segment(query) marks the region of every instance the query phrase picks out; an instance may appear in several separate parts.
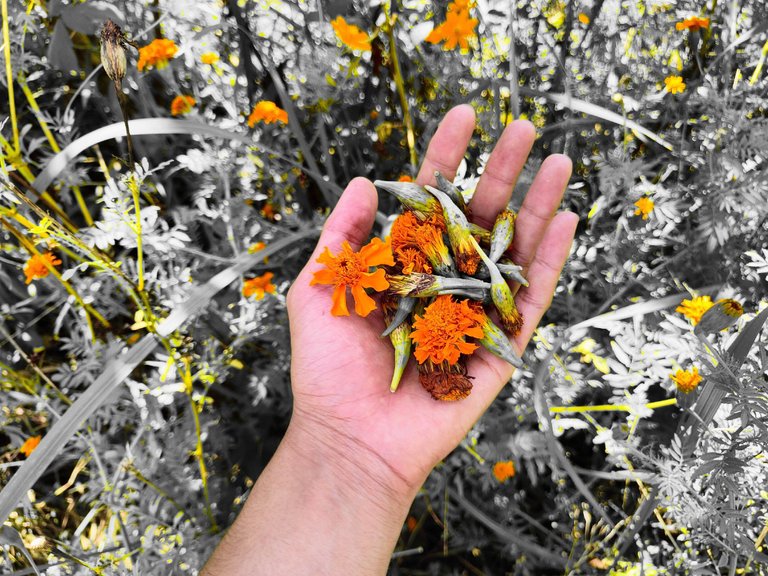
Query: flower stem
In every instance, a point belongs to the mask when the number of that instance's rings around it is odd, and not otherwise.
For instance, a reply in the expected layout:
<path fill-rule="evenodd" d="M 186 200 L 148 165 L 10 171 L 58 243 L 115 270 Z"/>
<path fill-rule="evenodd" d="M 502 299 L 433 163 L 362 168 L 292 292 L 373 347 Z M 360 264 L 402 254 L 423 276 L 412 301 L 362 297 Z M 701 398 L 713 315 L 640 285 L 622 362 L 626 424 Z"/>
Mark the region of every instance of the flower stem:
<path fill-rule="evenodd" d="M 390 56 L 392 63 L 394 77 L 403 113 L 404 122 L 406 127 L 406 136 L 410 157 L 410 163 L 414 169 L 418 168 L 419 162 L 416 151 L 415 144 L 415 135 L 402 74 L 397 53 L 396 41 L 394 33 L 394 27 L 397 20 L 397 15 L 390 15 L 390 5 L 388 2 L 385 9 L 387 32 L 389 39 L 389 44 Z"/>

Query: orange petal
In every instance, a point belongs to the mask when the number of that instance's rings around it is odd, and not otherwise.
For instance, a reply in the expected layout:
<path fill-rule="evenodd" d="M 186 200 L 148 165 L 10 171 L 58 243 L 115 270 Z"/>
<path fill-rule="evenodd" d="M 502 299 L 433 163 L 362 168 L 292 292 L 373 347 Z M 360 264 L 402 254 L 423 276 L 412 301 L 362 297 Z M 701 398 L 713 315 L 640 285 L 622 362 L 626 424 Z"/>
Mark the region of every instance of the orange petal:
<path fill-rule="evenodd" d="M 376 291 L 382 291 L 389 288 L 389 283 L 386 279 L 385 271 L 382 269 L 377 269 L 374 273 L 364 273 L 360 281 L 360 286 L 366 288 L 371 288 Z"/>
<path fill-rule="evenodd" d="M 464 334 L 471 337 L 482 339 L 484 334 L 482 328 L 478 326 L 475 327 L 471 328 L 470 328 L 464 331 Z"/>
<path fill-rule="evenodd" d="M 327 269 L 322 269 L 314 273 L 314 275 L 310 282 L 310 285 L 323 284 L 325 285 L 330 284 L 335 284 L 336 280 L 336 275 L 333 271 L 326 268 Z"/>
<path fill-rule="evenodd" d="M 332 298 L 333 306 L 332 304 L 331 314 L 335 316 L 350 316 L 347 306 L 346 299 L 346 285 L 339 285 L 333 290 Z"/>
<path fill-rule="evenodd" d="M 352 293 L 355 303 L 355 310 L 358 315 L 362 317 L 366 317 L 371 312 L 376 309 L 376 302 L 371 297 L 367 295 L 364 288 L 359 284 L 352 287 Z"/>
<path fill-rule="evenodd" d="M 330 266 L 335 262 L 335 259 L 327 246 L 323 253 L 318 257 L 316 261 L 320 263 L 325 265 Z"/>
<path fill-rule="evenodd" d="M 378 238 L 373 238 L 369 244 L 365 246 L 360 250 L 360 254 L 364 263 L 368 266 L 387 265 L 393 266 L 395 264 L 390 242 L 384 242 Z"/>

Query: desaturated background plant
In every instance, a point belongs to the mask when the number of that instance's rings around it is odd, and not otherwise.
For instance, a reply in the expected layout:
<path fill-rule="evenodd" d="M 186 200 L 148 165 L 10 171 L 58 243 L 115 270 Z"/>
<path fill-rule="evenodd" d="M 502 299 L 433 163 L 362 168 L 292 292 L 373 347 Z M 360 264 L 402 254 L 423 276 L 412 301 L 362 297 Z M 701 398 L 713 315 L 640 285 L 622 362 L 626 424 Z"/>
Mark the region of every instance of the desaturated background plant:
<path fill-rule="evenodd" d="M 472 103 L 479 127 L 456 180 L 471 190 L 493 144 L 511 118 L 528 117 L 540 131 L 533 158 L 517 185 L 511 208 L 519 207 L 537 163 L 553 151 L 571 155 L 576 169 L 564 202 L 583 217 L 574 248 L 548 316 L 514 378 L 459 448 L 435 469 L 414 503 L 393 558 L 391 574 L 757 574 L 765 571 L 768 517 L 766 316 L 768 183 L 766 168 L 768 15 L 762 0 L 382 1 L 155 0 L 140 2 L 2 0 L 0 155 L 0 487 L 0 571 L 9 574 L 195 574 L 235 515 L 286 429 L 291 406 L 285 292 L 308 256 L 328 210 L 350 178 L 411 179 L 440 118 L 455 103 Z M 99 63 L 125 50 L 125 75 L 115 82 Z M 126 35 L 102 52 L 99 35 L 109 19 Z M 397 210 L 391 198 L 381 197 L 379 227 Z M 130 121 L 133 167 L 124 120 Z M 106 65 L 113 77 L 120 58 Z"/>

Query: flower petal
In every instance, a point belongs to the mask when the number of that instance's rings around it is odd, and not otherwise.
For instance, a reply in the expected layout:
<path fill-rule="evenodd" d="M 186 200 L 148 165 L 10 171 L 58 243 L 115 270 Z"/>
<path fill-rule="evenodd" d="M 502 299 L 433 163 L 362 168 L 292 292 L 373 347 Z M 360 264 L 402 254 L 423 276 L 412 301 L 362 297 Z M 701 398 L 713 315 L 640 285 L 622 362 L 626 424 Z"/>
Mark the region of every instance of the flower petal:
<path fill-rule="evenodd" d="M 327 269 L 322 269 L 314 273 L 314 275 L 310 282 L 310 285 L 322 284 L 326 285 L 331 284 L 335 284 L 337 276 L 333 271 L 326 268 Z"/>
<path fill-rule="evenodd" d="M 360 249 L 360 254 L 366 266 L 388 265 L 392 266 L 395 264 L 389 239 L 385 242 L 378 238 L 373 238 L 369 244 Z"/>
<path fill-rule="evenodd" d="M 359 285 L 364 288 L 371 288 L 376 291 L 382 291 L 387 289 L 390 285 L 386 278 L 385 271 L 382 269 L 377 269 L 375 272 L 363 274 L 360 280 Z"/>
<path fill-rule="evenodd" d="M 335 262 L 335 258 L 330 251 L 328 247 L 325 247 L 323 253 L 318 257 L 316 261 L 327 266 L 331 266 Z"/>
<path fill-rule="evenodd" d="M 346 285 L 339 285 L 333 290 L 332 298 L 333 306 L 332 304 L 331 314 L 335 316 L 350 316 L 347 306 L 346 299 Z"/>
<path fill-rule="evenodd" d="M 355 303 L 355 310 L 358 315 L 362 317 L 366 317 L 371 312 L 376 309 L 376 302 L 371 297 L 367 295 L 364 288 L 359 284 L 352 287 L 352 293 Z"/>

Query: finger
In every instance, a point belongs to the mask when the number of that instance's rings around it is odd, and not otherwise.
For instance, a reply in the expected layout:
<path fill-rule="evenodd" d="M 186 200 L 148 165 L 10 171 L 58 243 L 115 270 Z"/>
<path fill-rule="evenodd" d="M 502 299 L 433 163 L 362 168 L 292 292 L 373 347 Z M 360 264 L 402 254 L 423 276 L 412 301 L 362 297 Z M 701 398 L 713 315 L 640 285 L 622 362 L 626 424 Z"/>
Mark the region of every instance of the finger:
<path fill-rule="evenodd" d="M 475 223 L 486 228 L 491 228 L 499 212 L 505 209 L 509 201 L 518 177 L 527 159 L 536 137 L 536 133 L 533 124 L 527 121 L 519 120 L 513 122 L 507 126 L 491 154 L 484 171 L 478 183 L 476 191 L 470 204 L 472 212 L 472 218 Z"/>
<path fill-rule="evenodd" d="M 561 273 L 569 254 L 578 222 L 578 216 L 571 212 L 561 212 L 554 217 L 548 227 L 531 263 L 528 274 L 529 287 L 520 289 L 515 299 L 517 307 L 525 320 L 520 332 L 515 338 L 516 343 L 523 349 L 550 305 Z"/>
<path fill-rule="evenodd" d="M 463 158 L 475 127 L 475 113 L 471 106 L 464 104 L 452 108 L 446 115 L 438 127 L 429 144 L 426 155 L 416 180 L 417 183 L 423 185 L 435 183 L 434 172 L 439 170 L 448 180 L 453 180 L 457 169 Z"/>
<path fill-rule="evenodd" d="M 566 156 L 558 154 L 547 157 L 538 172 L 526 196 L 515 223 L 515 231 L 511 257 L 514 262 L 523 267 L 524 271 L 530 267 L 537 252 L 538 246 L 544 236 L 561 201 L 572 171 L 572 161 Z"/>

